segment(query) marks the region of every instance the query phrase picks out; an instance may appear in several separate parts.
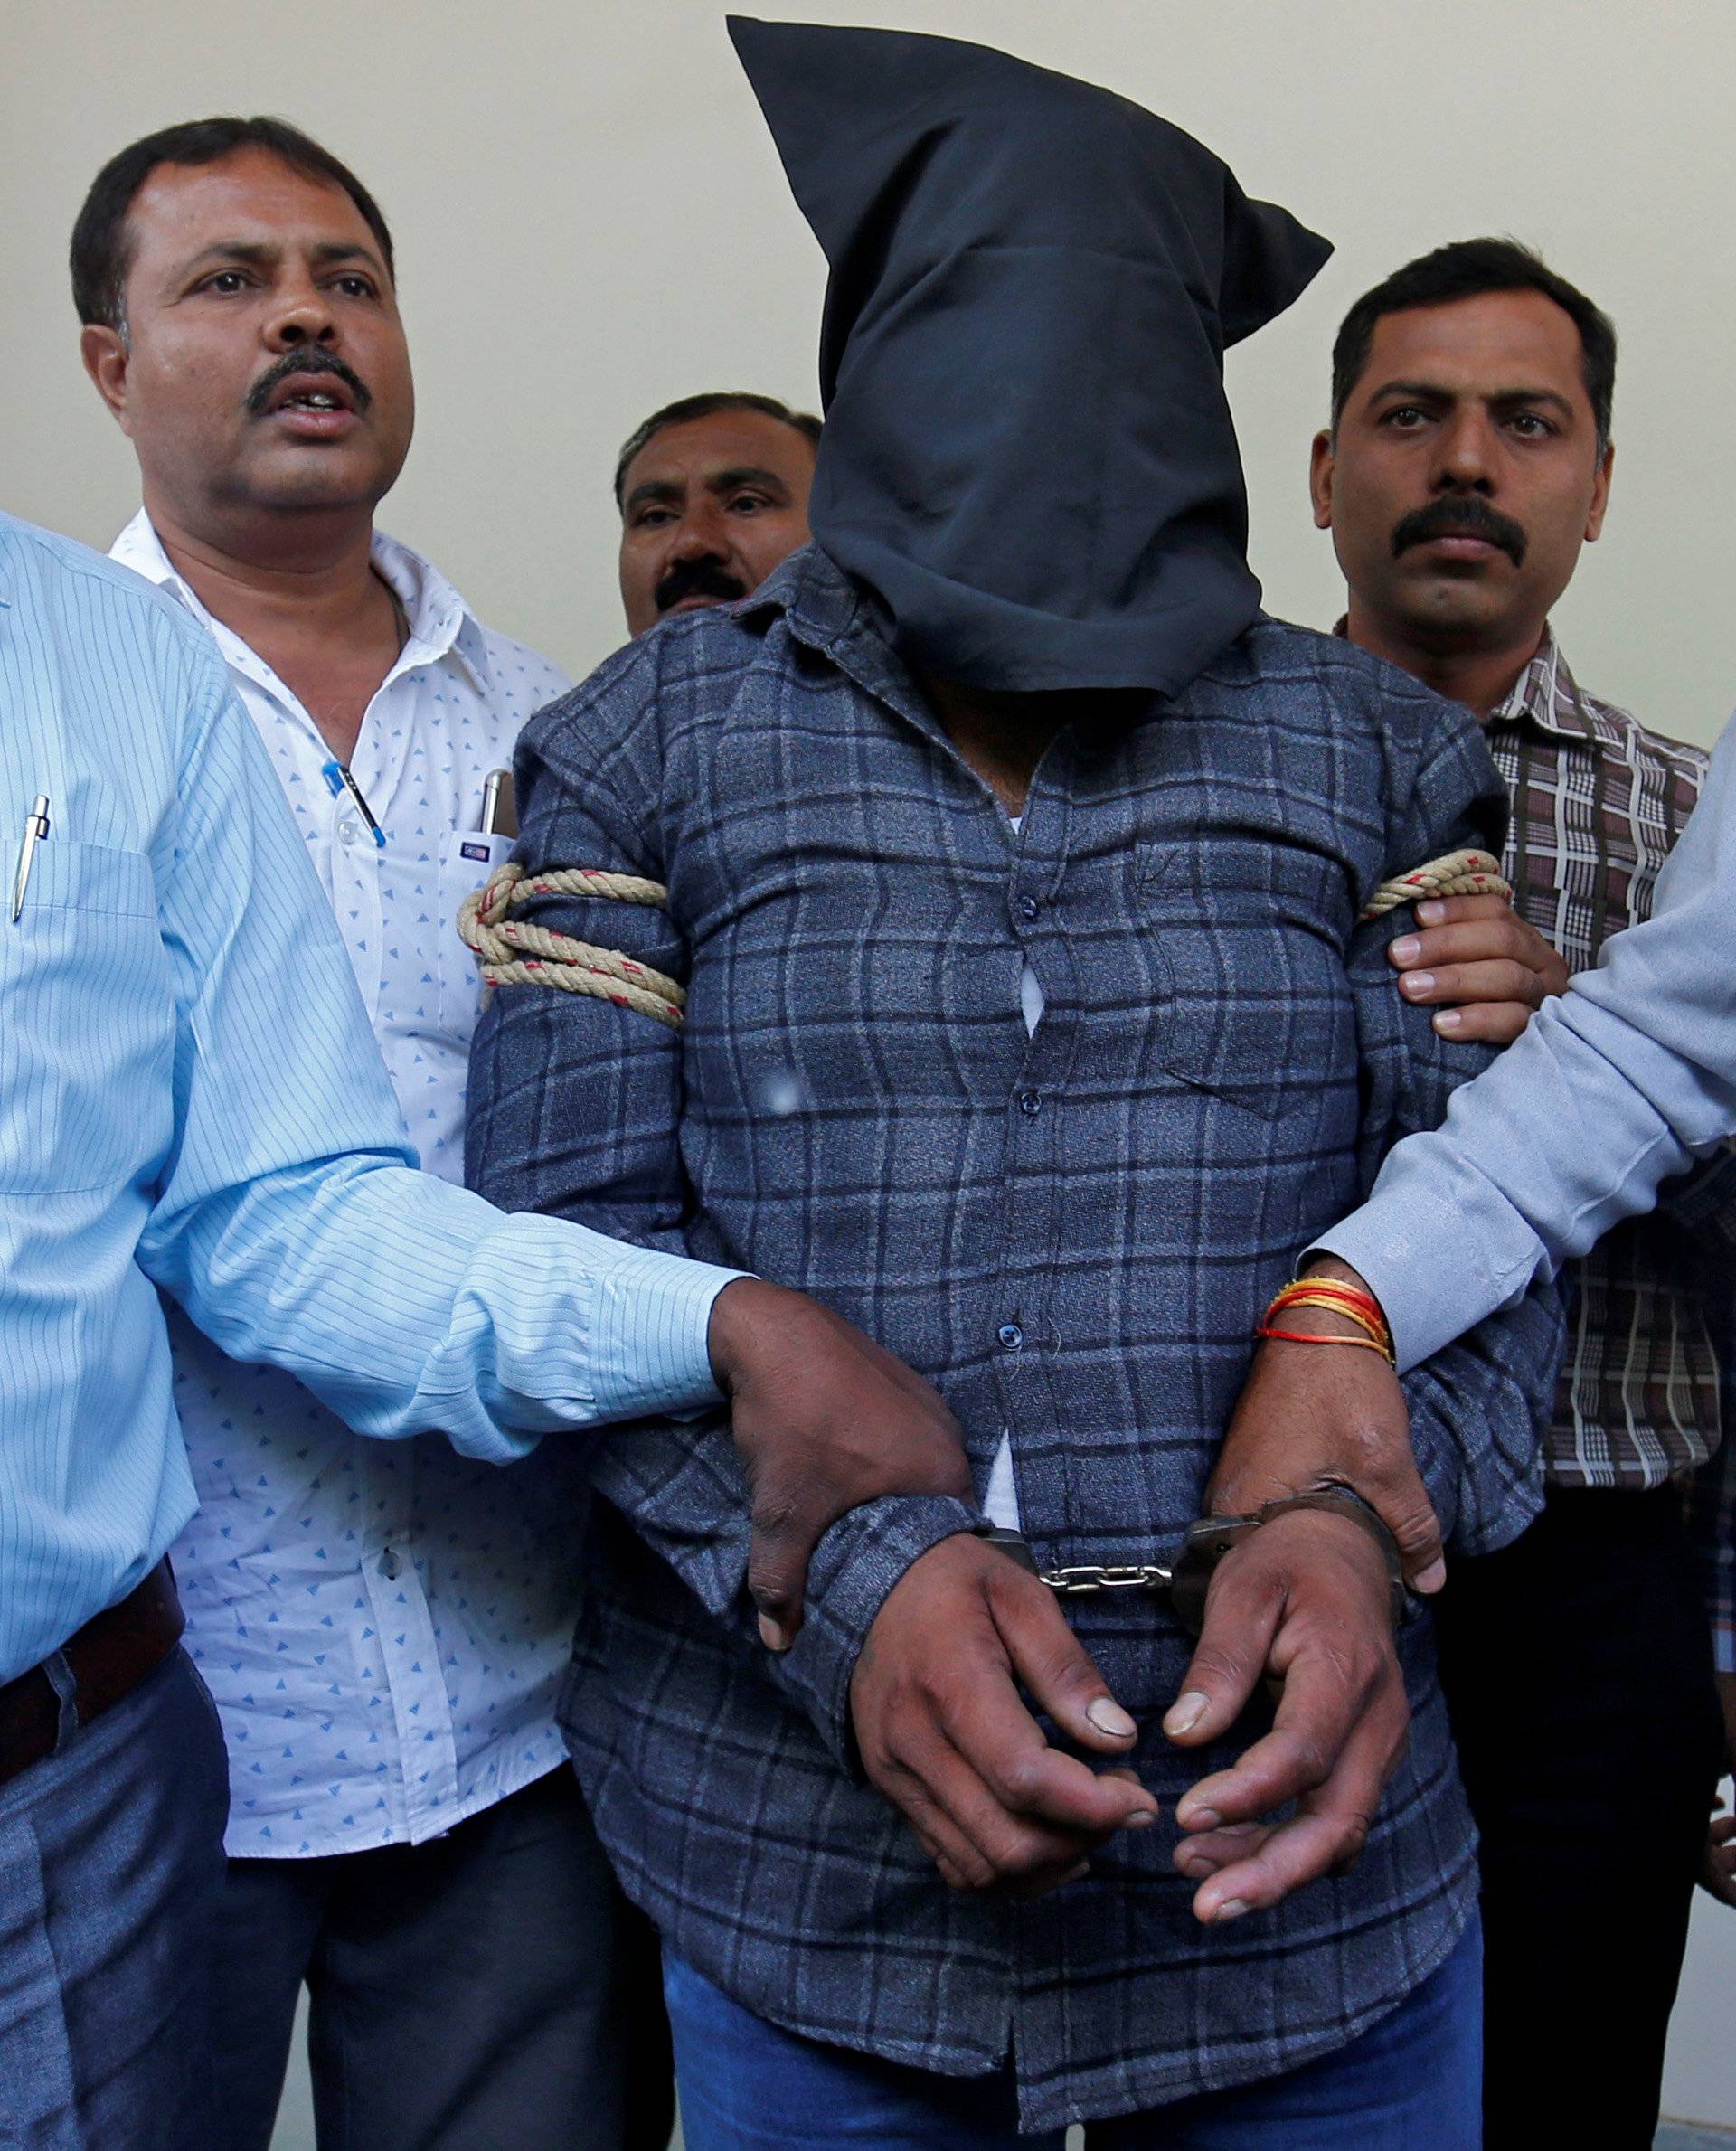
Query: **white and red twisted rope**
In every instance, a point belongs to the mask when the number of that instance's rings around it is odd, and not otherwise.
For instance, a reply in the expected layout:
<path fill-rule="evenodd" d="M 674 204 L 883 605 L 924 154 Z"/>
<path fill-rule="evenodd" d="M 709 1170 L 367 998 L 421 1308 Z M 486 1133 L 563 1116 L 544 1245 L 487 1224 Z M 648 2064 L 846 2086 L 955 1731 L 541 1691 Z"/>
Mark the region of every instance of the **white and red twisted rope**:
<path fill-rule="evenodd" d="M 533 983 L 608 1001 L 677 1029 L 684 1021 L 685 993 L 678 982 L 617 950 L 605 948 L 514 919 L 512 911 L 543 896 L 584 895 L 656 908 L 667 902 L 665 884 L 599 869 L 558 869 L 527 879 L 521 866 L 509 862 L 463 902 L 458 916 L 458 932 L 476 956 L 482 978 L 491 987 Z M 1379 885 L 1360 917 L 1367 923 L 1400 906 L 1432 897 L 1492 894 L 1511 898 L 1512 891 L 1494 856 L 1476 849 L 1445 854 Z"/>
<path fill-rule="evenodd" d="M 1436 858 L 1402 875 L 1383 882 L 1375 890 L 1358 921 L 1365 924 L 1401 906 L 1430 898 L 1492 894 L 1512 899 L 1512 885 L 1501 875 L 1499 861 L 1486 853 L 1477 850 L 1461 850 Z"/>
<path fill-rule="evenodd" d="M 512 918 L 513 910 L 546 895 L 584 895 L 656 908 L 666 902 L 667 888 L 646 879 L 594 869 L 560 869 L 528 878 L 520 865 L 508 862 L 459 907 L 458 932 L 476 958 L 481 978 L 491 987 L 533 984 L 609 1001 L 677 1029 L 682 1024 L 686 993 L 678 982 L 617 950 L 602 948 Z"/>

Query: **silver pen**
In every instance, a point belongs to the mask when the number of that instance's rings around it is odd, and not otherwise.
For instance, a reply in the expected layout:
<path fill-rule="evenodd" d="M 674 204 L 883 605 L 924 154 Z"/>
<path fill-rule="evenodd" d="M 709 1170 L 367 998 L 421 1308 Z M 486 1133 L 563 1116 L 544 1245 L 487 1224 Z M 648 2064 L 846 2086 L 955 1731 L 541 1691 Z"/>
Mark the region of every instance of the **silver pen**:
<path fill-rule="evenodd" d="M 35 844 L 48 836 L 50 830 L 50 800 L 46 795 L 38 795 L 25 821 L 13 886 L 11 921 L 15 924 L 21 914 L 31 871 Z"/>

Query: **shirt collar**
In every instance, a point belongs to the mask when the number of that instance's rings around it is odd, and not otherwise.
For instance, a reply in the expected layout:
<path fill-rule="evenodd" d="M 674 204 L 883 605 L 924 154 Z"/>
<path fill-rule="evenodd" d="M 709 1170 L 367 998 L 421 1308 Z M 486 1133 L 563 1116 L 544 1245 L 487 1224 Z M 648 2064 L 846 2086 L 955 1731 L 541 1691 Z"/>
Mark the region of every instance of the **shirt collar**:
<path fill-rule="evenodd" d="M 794 639 L 829 656 L 858 686 L 884 702 L 932 739 L 944 736 L 929 704 L 874 622 L 870 600 L 818 545 L 811 543 L 790 555 L 756 590 L 730 608 L 736 617 L 749 622 L 763 622 L 781 613 Z"/>
<path fill-rule="evenodd" d="M 435 664 L 449 653 L 467 667 L 481 694 L 492 689 L 486 636 L 462 597 L 429 561 L 382 532 L 374 531 L 371 551 L 372 564 L 402 604 L 410 636 L 393 669 L 394 674 L 420 664 Z M 240 637 L 210 614 L 172 564 L 146 511 L 142 506 L 116 540 L 109 556 L 175 597 L 210 630 L 229 662 L 252 677 L 265 673 L 263 664 Z"/>
<path fill-rule="evenodd" d="M 1505 700 L 1491 714 L 1491 724 L 1526 722 L 1545 733 L 1594 749 L 1622 743 L 1622 729 L 1579 688 L 1551 627 L 1546 623 L 1539 647 Z"/>
<path fill-rule="evenodd" d="M 735 601 L 731 608 L 735 616 L 749 622 L 784 613 L 798 640 L 816 648 L 826 648 L 854 626 L 863 603 L 857 590 L 818 547 L 811 543 L 790 554 L 750 596 Z"/>
<path fill-rule="evenodd" d="M 1580 690 L 1549 623 L 1545 622 L 1541 642 L 1507 696 L 1489 713 L 1488 725 L 1528 723 L 1547 733 L 1595 748 L 1621 741 L 1621 731 Z M 1340 639 L 1348 639 L 1347 614 L 1338 618 L 1332 632 Z"/>

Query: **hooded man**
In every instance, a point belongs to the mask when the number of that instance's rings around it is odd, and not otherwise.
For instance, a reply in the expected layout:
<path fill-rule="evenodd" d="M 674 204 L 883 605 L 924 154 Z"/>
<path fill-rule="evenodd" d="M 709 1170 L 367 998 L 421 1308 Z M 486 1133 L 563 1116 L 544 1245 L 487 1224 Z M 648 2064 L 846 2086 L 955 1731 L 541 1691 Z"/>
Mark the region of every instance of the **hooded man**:
<path fill-rule="evenodd" d="M 978 1500 L 882 1499 L 844 1514 L 816 1549 L 793 1644 L 775 1580 L 745 1561 L 745 1494 L 718 1432 L 647 1424 L 603 1452 L 568 1735 L 610 1856 L 661 1931 L 689 2146 L 1059 2144 L 1080 2118 L 1099 2145 L 1476 2143 L 1478 1970 L 1472 1837 L 1421 1620 L 1393 1632 L 1392 1567 L 1354 1496 L 1329 1493 L 1224 1535 L 1199 1651 L 1155 1584 L 1196 1517 L 1261 1315 L 1312 1234 L 1481 1061 L 1391 991 L 1387 925 L 1357 924 L 1376 887 L 1402 868 L 1500 834 L 1501 790 L 1469 717 L 1359 651 L 1262 617 L 1221 355 L 1304 289 L 1328 250 L 1184 134 L 1109 93 L 948 39 L 735 21 L 731 30 L 832 272 L 821 354 L 827 420 L 809 505 L 814 540 L 747 599 L 663 622 L 526 729 L 518 759 L 525 882 L 490 886 L 492 1001 L 472 1059 L 468 1172 L 493 1196 L 807 1286 L 938 1384 L 967 1433 Z M 1410 1380 L 1431 1491 L 1467 1543 L 1495 1543 L 1524 1516 L 1558 1323 L 1533 1297 Z M 1268 1327 L 1355 1344 L 1353 1322 L 1308 1307 Z M 506 936 L 524 901 L 542 938 L 527 968 Z M 1274 1719 L 1260 1673 L 1287 1676 Z"/>

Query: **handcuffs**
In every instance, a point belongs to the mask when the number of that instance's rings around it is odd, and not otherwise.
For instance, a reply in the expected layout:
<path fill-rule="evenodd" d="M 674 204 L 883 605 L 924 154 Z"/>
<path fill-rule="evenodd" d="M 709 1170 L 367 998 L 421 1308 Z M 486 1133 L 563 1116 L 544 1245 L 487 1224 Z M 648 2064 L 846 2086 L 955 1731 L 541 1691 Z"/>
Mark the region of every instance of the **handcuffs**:
<path fill-rule="evenodd" d="M 1003 1526 L 983 1527 L 978 1533 L 1062 1598 L 1123 1590 L 1167 1594 L 1172 1610 L 1186 1631 L 1196 1637 L 1203 1630 L 1208 1590 L 1220 1561 L 1262 1525 L 1289 1513 L 1315 1510 L 1344 1515 L 1368 1533 L 1382 1552 L 1387 1573 L 1392 1619 L 1395 1629 L 1410 1618 L 1413 1602 L 1405 1584 L 1398 1542 L 1373 1507 L 1349 1487 L 1330 1487 L 1273 1500 L 1249 1514 L 1203 1516 L 1189 1525 L 1173 1567 L 1153 1563 L 1121 1565 L 1086 1564 L 1041 1571 L 1024 1534 Z"/>

